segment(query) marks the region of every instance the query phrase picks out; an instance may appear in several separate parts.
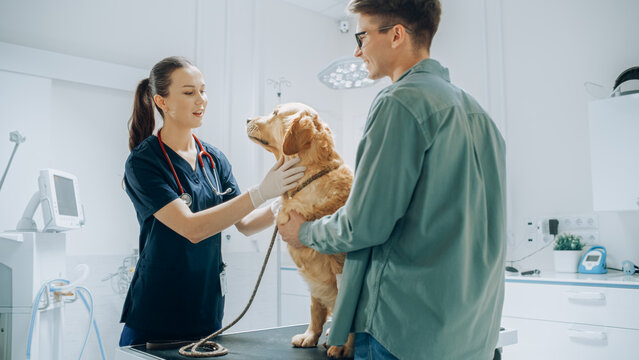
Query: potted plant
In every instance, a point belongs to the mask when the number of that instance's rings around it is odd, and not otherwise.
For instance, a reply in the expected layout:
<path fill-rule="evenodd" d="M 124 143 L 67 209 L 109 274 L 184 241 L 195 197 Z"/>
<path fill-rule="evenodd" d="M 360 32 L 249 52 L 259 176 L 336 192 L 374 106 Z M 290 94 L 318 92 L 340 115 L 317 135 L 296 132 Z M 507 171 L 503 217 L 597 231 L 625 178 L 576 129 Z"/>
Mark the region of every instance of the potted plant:
<path fill-rule="evenodd" d="M 584 246 L 580 236 L 568 233 L 564 233 L 557 236 L 555 240 L 554 251 L 553 250 L 554 256 L 555 272 L 565 272 L 576 273 L 578 268 L 578 264 L 581 258 L 581 251 Z"/>

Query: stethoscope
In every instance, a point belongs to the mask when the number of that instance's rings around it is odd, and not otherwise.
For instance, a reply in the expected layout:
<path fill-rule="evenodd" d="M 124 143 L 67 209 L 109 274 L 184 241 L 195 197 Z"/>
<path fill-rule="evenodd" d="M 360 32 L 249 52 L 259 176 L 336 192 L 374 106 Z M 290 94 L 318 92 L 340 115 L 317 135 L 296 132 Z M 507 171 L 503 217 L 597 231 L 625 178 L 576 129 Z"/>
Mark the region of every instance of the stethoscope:
<path fill-rule="evenodd" d="M 221 196 L 228 194 L 233 189 L 229 188 L 224 191 L 221 193 L 216 189 L 220 189 L 220 185 L 218 179 L 215 164 L 211 155 L 203 149 L 204 148 L 197 137 L 193 133 L 192 135 L 199 147 L 198 159 L 208 183 L 212 190 L 216 195 Z M 184 201 L 187 206 L 190 207 L 192 203 L 192 198 L 190 194 L 184 192 L 175 170 L 169 157 L 164 147 L 161 137 L 161 128 L 157 135 L 160 146 L 165 157 L 170 167 L 180 191 L 180 199 Z M 211 164 L 213 174 L 216 182 L 217 188 L 213 186 L 204 168 L 204 162 L 202 158 L 205 155 L 209 160 Z"/>

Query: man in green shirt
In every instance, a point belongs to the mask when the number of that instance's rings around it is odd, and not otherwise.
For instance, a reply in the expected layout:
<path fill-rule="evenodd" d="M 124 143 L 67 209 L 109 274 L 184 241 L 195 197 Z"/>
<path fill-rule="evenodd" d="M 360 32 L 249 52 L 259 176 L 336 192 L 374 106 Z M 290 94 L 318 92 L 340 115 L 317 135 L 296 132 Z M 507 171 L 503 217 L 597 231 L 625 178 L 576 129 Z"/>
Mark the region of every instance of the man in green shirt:
<path fill-rule="evenodd" d="M 352 0 L 348 8 L 359 16 L 356 55 L 366 63 L 371 80 L 389 76 L 393 83 L 380 92 L 371 106 L 357 154 L 354 181 L 349 199 L 336 213 L 311 222 L 293 212 L 288 223 L 279 225 L 282 238 L 292 246 L 307 246 L 323 253 L 347 253 L 328 345 L 344 345 L 349 332 L 356 332 L 355 359 L 492 359 L 499 332 L 504 292 L 504 265 L 506 223 L 505 202 L 505 144 L 500 132 L 487 114 L 471 96 L 450 83 L 448 70 L 430 58 L 430 43 L 438 27 L 441 10 L 439 0 Z"/>

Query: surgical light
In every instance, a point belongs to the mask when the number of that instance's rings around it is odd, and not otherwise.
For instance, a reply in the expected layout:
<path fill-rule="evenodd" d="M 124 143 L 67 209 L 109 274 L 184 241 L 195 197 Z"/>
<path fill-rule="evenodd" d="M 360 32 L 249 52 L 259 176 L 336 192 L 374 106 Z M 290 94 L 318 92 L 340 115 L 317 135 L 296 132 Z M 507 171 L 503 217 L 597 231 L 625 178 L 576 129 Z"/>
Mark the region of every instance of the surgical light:
<path fill-rule="evenodd" d="M 376 83 L 376 80 L 372 80 L 368 78 L 369 73 L 368 72 L 365 65 L 361 59 L 352 57 L 343 57 L 333 61 L 323 70 L 318 75 L 318 77 L 321 82 L 333 89 L 350 89 L 370 86 Z"/>

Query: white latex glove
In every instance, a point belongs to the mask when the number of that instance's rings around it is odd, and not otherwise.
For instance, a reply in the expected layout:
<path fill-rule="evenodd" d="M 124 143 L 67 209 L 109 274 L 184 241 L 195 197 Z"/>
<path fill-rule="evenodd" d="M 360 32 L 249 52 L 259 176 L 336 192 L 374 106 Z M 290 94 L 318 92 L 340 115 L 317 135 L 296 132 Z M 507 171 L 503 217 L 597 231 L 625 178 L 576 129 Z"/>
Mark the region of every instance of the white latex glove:
<path fill-rule="evenodd" d="M 249 194 L 255 209 L 267 200 L 283 194 L 297 186 L 297 182 L 303 175 L 303 173 L 306 168 L 301 166 L 292 167 L 299 162 L 299 158 L 294 158 L 284 162 L 283 156 L 266 175 L 260 184 L 249 189 Z"/>

